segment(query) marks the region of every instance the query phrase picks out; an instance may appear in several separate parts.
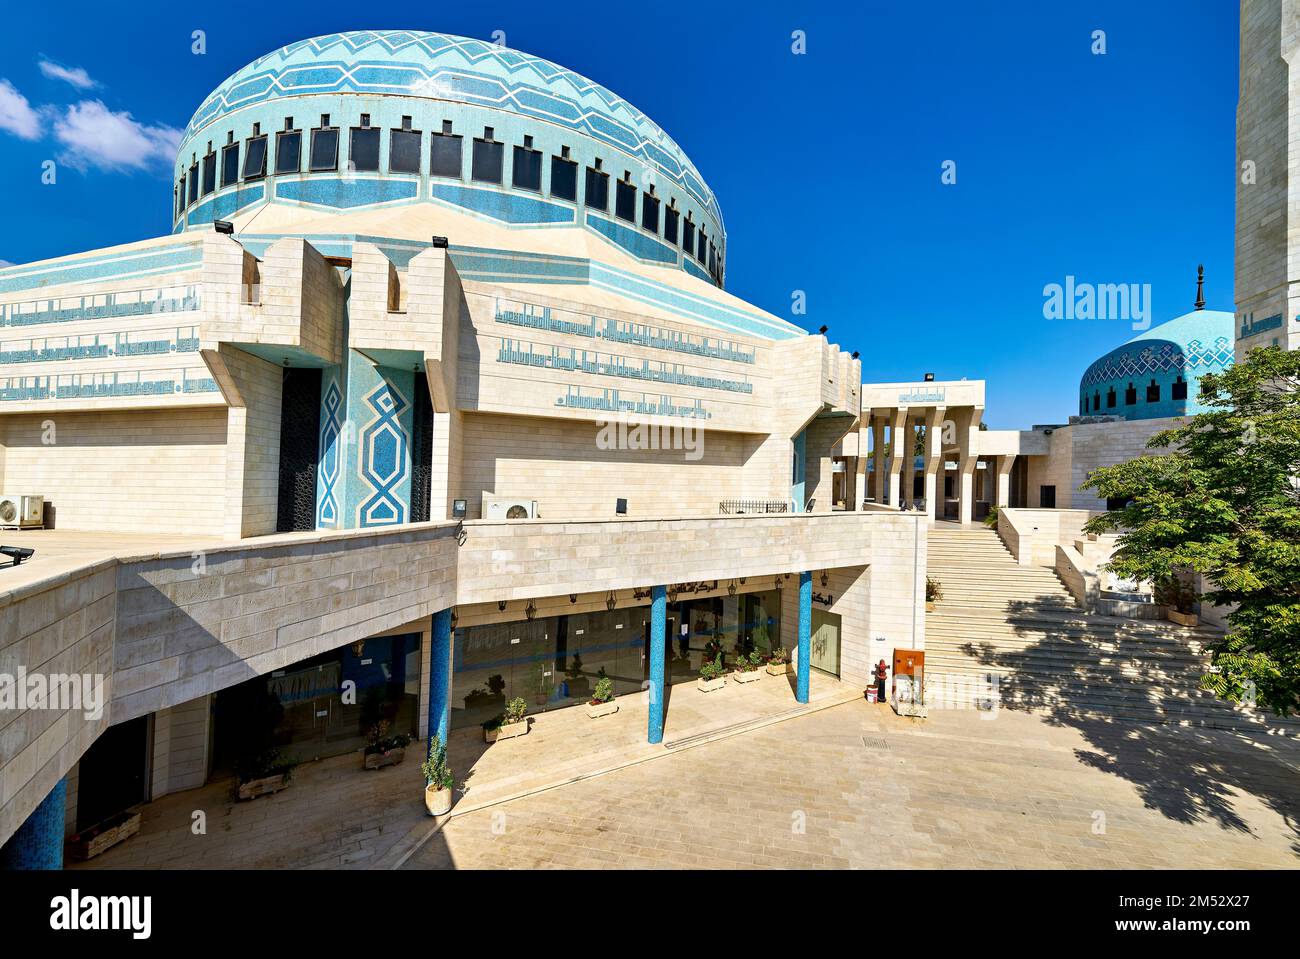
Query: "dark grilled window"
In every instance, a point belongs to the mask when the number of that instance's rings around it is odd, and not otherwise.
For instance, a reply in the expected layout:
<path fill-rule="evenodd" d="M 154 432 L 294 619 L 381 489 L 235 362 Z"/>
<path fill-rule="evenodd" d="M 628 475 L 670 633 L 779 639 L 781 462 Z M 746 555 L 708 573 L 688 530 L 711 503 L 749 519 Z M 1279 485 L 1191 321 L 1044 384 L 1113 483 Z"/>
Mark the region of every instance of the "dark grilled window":
<path fill-rule="evenodd" d="M 379 171 L 380 135 L 380 128 L 364 126 L 351 128 L 350 137 L 349 167 L 351 171 L 364 172 L 375 172 Z M 363 117 L 363 123 L 368 121 L 368 117 Z"/>
<path fill-rule="evenodd" d="M 550 191 L 552 196 L 576 202 L 577 196 L 576 186 L 578 163 L 564 156 L 557 156 L 553 155 L 551 159 L 551 186 Z"/>
<path fill-rule="evenodd" d="M 1171 395 L 1173 400 L 1186 400 L 1188 393 L 1188 384 L 1180 375 L 1171 387 Z"/>
<path fill-rule="evenodd" d="M 707 254 L 707 237 L 702 227 L 700 227 L 698 237 L 698 244 L 696 252 L 696 258 L 701 264 L 705 263 Z"/>
<path fill-rule="evenodd" d="M 233 143 L 223 147 L 222 155 L 221 185 L 225 187 L 236 183 L 239 175 L 239 144 Z"/>
<path fill-rule="evenodd" d="M 266 176 L 268 142 L 264 134 L 247 139 L 243 173 L 244 180 L 260 178 Z"/>
<path fill-rule="evenodd" d="M 214 192 L 216 188 L 216 153 L 209 151 L 202 160 L 202 195 L 205 196 Z"/>
<path fill-rule="evenodd" d="M 676 244 L 678 240 L 678 224 L 680 216 L 679 211 L 670 206 L 664 210 L 664 231 L 663 236 L 666 241 Z"/>
<path fill-rule="evenodd" d="M 176 201 L 177 210 L 175 215 L 179 218 L 183 213 L 186 203 L 186 178 L 183 174 L 179 180 Z"/>
<path fill-rule="evenodd" d="M 514 187 L 540 192 L 541 188 L 542 158 L 542 152 L 532 148 L 532 137 L 525 137 L 525 146 L 515 146 L 513 150 L 512 183 Z"/>
<path fill-rule="evenodd" d="M 390 155 L 389 164 L 390 172 L 397 173 L 416 174 L 420 173 L 422 146 L 422 132 L 410 128 L 411 117 L 403 117 L 403 125 L 401 129 L 390 130 Z"/>
<path fill-rule="evenodd" d="M 474 139 L 471 167 L 471 178 L 476 181 L 499 184 L 503 183 L 503 169 L 504 145 L 494 140 L 494 129 L 485 127 L 484 137 Z"/>
<path fill-rule="evenodd" d="M 659 211 L 660 203 L 659 199 L 647 191 L 642 198 L 642 227 L 657 234 L 659 227 Z"/>
<path fill-rule="evenodd" d="M 449 177 L 459 179 L 462 175 L 462 137 L 450 133 L 451 123 L 445 123 L 443 132 L 431 135 L 431 175 Z"/>
<path fill-rule="evenodd" d="M 683 224 L 683 237 L 682 246 L 685 252 L 689 255 L 694 250 L 695 225 L 689 217 L 689 212 L 688 217 Z"/>
<path fill-rule="evenodd" d="M 586 173 L 584 200 L 586 206 L 603 211 L 608 211 L 608 197 L 609 175 L 598 168 L 588 167 Z"/>
<path fill-rule="evenodd" d="M 199 178 L 199 166 L 197 161 L 194 161 L 190 167 L 188 175 L 189 185 L 188 201 L 191 205 L 196 202 L 198 198 Z"/>
<path fill-rule="evenodd" d="M 1137 399 L 1137 391 L 1131 382 L 1126 389 L 1125 394 L 1125 405 L 1129 406 L 1136 405 Z"/>
<path fill-rule="evenodd" d="M 627 179 L 616 182 L 616 191 L 615 214 L 618 218 L 635 223 L 636 219 L 636 189 Z"/>
<path fill-rule="evenodd" d="M 309 161 L 309 169 L 313 172 L 323 172 L 337 170 L 338 164 L 339 130 L 331 127 L 320 127 L 312 130 L 311 139 L 311 149 Z"/>
<path fill-rule="evenodd" d="M 1117 403 L 1117 395 L 1113 386 L 1109 388 L 1106 402 L 1107 408 L 1114 408 Z"/>
<path fill-rule="evenodd" d="M 1160 402 L 1160 387 L 1153 378 L 1146 390 L 1146 401 L 1150 403 Z"/>
<path fill-rule="evenodd" d="M 277 134 L 275 173 L 278 174 L 300 173 L 301 161 L 301 132 L 286 130 Z"/>

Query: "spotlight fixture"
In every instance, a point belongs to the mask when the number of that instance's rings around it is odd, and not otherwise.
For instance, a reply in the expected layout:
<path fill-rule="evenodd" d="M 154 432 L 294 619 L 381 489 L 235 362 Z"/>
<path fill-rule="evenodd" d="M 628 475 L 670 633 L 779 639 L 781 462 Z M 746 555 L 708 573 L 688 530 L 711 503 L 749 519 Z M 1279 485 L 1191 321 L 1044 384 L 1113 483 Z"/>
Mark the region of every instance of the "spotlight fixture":
<path fill-rule="evenodd" d="M 507 601 L 503 600 L 499 600 L 497 605 L 500 612 L 504 612 L 507 605 Z"/>
<path fill-rule="evenodd" d="M 822 325 L 819 329 L 819 334 L 824 335 L 828 332 L 828 326 Z"/>
<path fill-rule="evenodd" d="M 856 350 L 851 353 L 851 358 L 855 360 L 859 359 L 860 353 Z"/>
<path fill-rule="evenodd" d="M 534 602 L 530 599 L 529 603 L 525 611 L 526 617 L 528 621 L 532 621 L 536 614 L 537 610 Z"/>
<path fill-rule="evenodd" d="M 448 246 L 448 238 L 445 236 L 432 236 L 431 240 L 433 248 L 442 249 L 446 249 Z"/>
<path fill-rule="evenodd" d="M 931 372 L 924 373 L 924 382 L 935 382 L 935 374 Z"/>
<path fill-rule="evenodd" d="M 213 229 L 219 234 L 230 235 L 234 233 L 234 226 L 231 221 L 223 220 L 213 220 Z"/>
<path fill-rule="evenodd" d="M 452 514 L 453 518 L 460 519 L 466 517 L 467 507 L 467 500 L 463 499 L 454 499 Z"/>

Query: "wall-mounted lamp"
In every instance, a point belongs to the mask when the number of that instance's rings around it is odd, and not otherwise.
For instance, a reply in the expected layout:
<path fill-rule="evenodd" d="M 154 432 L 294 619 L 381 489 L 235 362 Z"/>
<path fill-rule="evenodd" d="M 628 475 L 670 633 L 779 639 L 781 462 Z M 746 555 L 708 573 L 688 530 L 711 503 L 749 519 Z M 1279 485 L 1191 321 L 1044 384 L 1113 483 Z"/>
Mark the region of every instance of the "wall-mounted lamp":
<path fill-rule="evenodd" d="M 445 236 L 432 236 L 431 241 L 433 248 L 442 249 L 446 249 L 448 246 L 448 238 Z"/>
<path fill-rule="evenodd" d="M 774 579 L 774 586 L 777 591 L 781 591 L 783 588 L 783 577 L 778 574 Z"/>
<path fill-rule="evenodd" d="M 727 587 L 728 595 L 734 597 L 737 592 L 737 585 L 734 579 L 729 582 Z"/>
<path fill-rule="evenodd" d="M 819 329 L 819 334 L 824 335 L 828 332 L 828 326 L 822 325 Z"/>
<path fill-rule="evenodd" d="M 351 646 L 351 648 L 354 654 L 358 659 L 363 656 L 365 648 L 365 640 L 361 639 L 354 642 Z"/>
<path fill-rule="evenodd" d="M 610 590 L 606 598 L 606 604 L 607 610 L 612 611 L 615 609 L 617 600 L 615 591 Z"/>
<path fill-rule="evenodd" d="M 503 600 L 499 600 L 497 605 L 500 612 L 504 612 L 507 606 L 507 601 Z"/>
<path fill-rule="evenodd" d="M 527 621 L 532 621 L 536 614 L 537 610 L 534 602 L 530 599 L 529 603 L 525 611 Z"/>
<path fill-rule="evenodd" d="M 924 373 L 924 382 L 935 382 L 935 373 Z"/>
<path fill-rule="evenodd" d="M 234 226 L 231 221 L 223 220 L 213 220 L 213 229 L 219 234 L 230 235 L 234 233 Z"/>
<path fill-rule="evenodd" d="M 829 579 L 829 575 L 827 571 L 823 570 L 820 576 L 820 582 L 822 587 L 825 588 L 828 584 Z"/>
<path fill-rule="evenodd" d="M 455 499 L 453 502 L 452 517 L 458 519 L 465 518 L 467 511 L 467 501 L 464 499 Z"/>
<path fill-rule="evenodd" d="M 450 626 L 453 631 L 456 629 L 458 618 L 457 610 L 453 608 L 450 615 Z"/>
<path fill-rule="evenodd" d="M 577 593 L 569 593 L 569 600 L 571 604 L 575 604 L 577 600 Z"/>

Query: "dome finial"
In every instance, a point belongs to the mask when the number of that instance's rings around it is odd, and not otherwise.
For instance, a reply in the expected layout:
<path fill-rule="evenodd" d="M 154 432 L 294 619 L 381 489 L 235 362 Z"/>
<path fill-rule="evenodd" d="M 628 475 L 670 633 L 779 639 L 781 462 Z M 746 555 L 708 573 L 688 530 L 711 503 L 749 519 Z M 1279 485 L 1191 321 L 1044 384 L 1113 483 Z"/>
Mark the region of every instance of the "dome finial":
<path fill-rule="evenodd" d="M 1197 288 L 1197 294 L 1194 306 L 1195 310 L 1203 310 L 1205 306 L 1205 301 L 1203 293 L 1203 287 L 1204 269 L 1203 264 L 1198 265 Z"/>

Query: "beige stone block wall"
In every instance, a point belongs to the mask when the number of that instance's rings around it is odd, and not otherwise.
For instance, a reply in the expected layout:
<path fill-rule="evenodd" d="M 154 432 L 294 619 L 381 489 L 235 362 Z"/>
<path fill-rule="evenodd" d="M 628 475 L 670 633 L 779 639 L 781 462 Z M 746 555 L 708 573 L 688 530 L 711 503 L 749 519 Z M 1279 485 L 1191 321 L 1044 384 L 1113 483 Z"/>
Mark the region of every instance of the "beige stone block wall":
<path fill-rule="evenodd" d="M 206 783 L 209 763 L 211 726 L 211 696 L 204 695 L 184 703 L 160 710 L 154 714 L 154 739 L 151 799 L 157 799 L 169 793 L 197 787 Z"/>
<path fill-rule="evenodd" d="M 208 409 L 29 414 L 0 417 L 0 448 L 6 492 L 41 494 L 55 507 L 57 528 L 137 532 L 185 532 L 210 535 L 220 533 L 225 522 L 226 409 Z"/>
<path fill-rule="evenodd" d="M 233 539 L 270 533 L 276 530 L 279 483 L 279 448 L 283 375 L 282 368 L 223 343 L 218 354 L 235 387 L 228 414 L 225 486 L 227 500 L 223 533 Z"/>
<path fill-rule="evenodd" d="M 1055 441 L 1060 434 L 1069 434 L 1061 439 L 1068 440 L 1070 451 L 1069 459 L 1071 499 L 1063 499 L 1058 486 L 1058 506 L 1086 510 L 1105 510 L 1105 500 L 1097 496 L 1095 490 L 1079 490 L 1081 485 L 1093 471 L 1100 467 L 1114 465 L 1145 455 L 1159 455 L 1162 451 L 1147 449 L 1147 443 L 1156 433 L 1182 425 L 1186 420 L 1178 417 L 1092 424 L 1077 424 L 1059 431 L 1051 438 Z"/>
<path fill-rule="evenodd" d="M 87 717 L 85 709 L 29 708 L 0 710 L 0 842 L 12 834 L 61 779 L 111 720 L 111 711 L 114 620 L 114 561 L 110 560 L 0 596 L 0 672 L 17 678 L 21 666 L 29 676 L 91 675 L 101 695 L 102 715 Z"/>
<path fill-rule="evenodd" d="M 690 461 L 687 450 L 601 449 L 598 445 L 600 427 L 595 423 L 490 414 L 465 414 L 460 449 L 462 469 L 459 495 L 468 500 L 469 518 L 480 518 L 482 493 L 537 500 L 542 518 L 615 518 L 615 498 L 626 497 L 630 516 L 717 515 L 720 500 L 743 496 L 742 470 L 746 469 L 747 436 L 699 430 L 691 442 L 698 444 L 702 458 Z"/>

